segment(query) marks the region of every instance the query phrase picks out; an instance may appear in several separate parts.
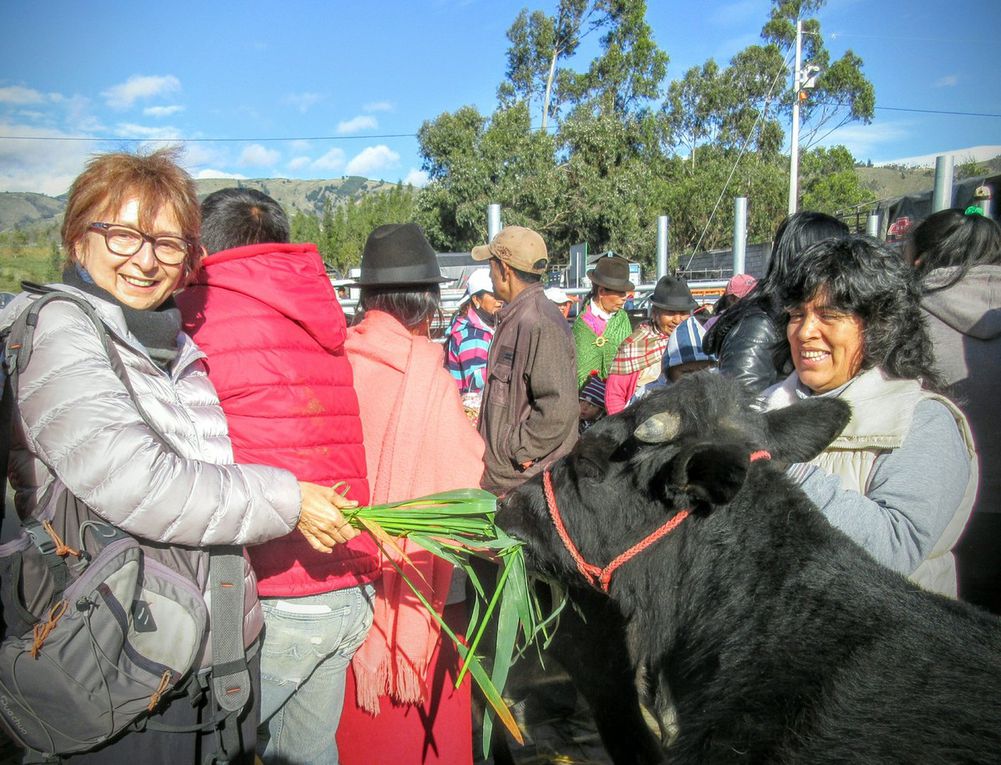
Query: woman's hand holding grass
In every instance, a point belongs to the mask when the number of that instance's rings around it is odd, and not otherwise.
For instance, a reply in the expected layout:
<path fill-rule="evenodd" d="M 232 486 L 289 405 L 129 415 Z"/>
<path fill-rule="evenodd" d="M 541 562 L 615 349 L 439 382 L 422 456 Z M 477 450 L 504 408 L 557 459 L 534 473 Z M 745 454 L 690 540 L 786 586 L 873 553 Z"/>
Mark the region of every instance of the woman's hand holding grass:
<path fill-rule="evenodd" d="M 306 482 L 299 482 L 301 497 L 301 506 L 299 519 L 296 527 L 303 535 L 309 544 L 319 552 L 329 553 L 335 544 L 344 543 L 357 536 L 360 532 L 347 521 L 341 511 L 357 508 L 357 502 L 347 499 L 333 488 Z"/>

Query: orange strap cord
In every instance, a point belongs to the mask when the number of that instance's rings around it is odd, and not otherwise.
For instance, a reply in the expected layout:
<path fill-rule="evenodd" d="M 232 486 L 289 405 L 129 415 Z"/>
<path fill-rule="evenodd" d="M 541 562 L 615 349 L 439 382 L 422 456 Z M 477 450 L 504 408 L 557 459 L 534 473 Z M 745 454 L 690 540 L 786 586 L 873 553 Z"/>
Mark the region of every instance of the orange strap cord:
<path fill-rule="evenodd" d="M 68 600 L 61 600 L 51 608 L 48 620 L 43 623 L 36 624 L 33 629 L 33 644 L 31 650 L 32 657 L 36 659 L 44 642 L 48 636 L 68 609 Z"/>

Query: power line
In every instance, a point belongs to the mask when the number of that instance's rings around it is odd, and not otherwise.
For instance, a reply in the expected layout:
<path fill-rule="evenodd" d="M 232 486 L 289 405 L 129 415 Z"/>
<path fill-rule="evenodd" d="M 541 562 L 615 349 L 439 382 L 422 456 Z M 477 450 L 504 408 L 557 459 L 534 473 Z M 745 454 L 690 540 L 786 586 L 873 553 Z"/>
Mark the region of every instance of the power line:
<path fill-rule="evenodd" d="M 959 116 L 1001 118 L 1001 114 L 993 113 L 985 113 L 927 109 L 880 106 L 876 106 L 875 109 L 880 110 L 910 112 Z"/>
<path fill-rule="evenodd" d="M 992 118 L 1001 118 L 1001 114 L 995 113 L 968 112 L 964 111 L 942 110 L 885 106 L 874 106 L 874 110 L 936 114 L 952 116 L 987 117 Z M 839 102 L 823 101 L 811 102 L 819 105 L 839 107 L 846 105 Z"/>
<path fill-rule="evenodd" d="M 72 141 L 128 142 L 132 141 L 178 143 L 221 142 L 254 142 L 259 143 L 270 142 L 314 141 L 368 140 L 390 138 L 408 138 L 417 137 L 416 133 L 402 133 L 400 134 L 385 134 L 341 136 L 289 137 L 252 137 L 230 138 L 184 138 L 180 137 L 162 138 L 82 136 L 10 136 L 0 135 L 0 140 Z"/>

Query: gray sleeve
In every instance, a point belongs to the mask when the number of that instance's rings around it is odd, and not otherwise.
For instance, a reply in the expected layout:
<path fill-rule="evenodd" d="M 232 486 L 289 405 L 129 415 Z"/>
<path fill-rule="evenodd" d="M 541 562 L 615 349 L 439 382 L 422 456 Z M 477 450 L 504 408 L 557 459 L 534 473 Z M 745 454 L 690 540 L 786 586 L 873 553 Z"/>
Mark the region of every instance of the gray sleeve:
<path fill-rule="evenodd" d="M 953 417 L 946 407 L 934 400 L 924 400 L 916 406 L 911 429 L 900 448 L 876 458 L 867 495 L 840 488 L 840 479 L 812 466 L 794 465 L 789 468 L 789 476 L 801 482 L 801 487 L 829 521 L 865 549 L 881 564 L 906 575 L 911 574 L 928 555 L 954 515 L 965 494 L 971 467 L 966 447 Z"/>
<path fill-rule="evenodd" d="M 252 544 L 289 533 L 298 520 L 300 497 L 296 478 L 287 471 L 262 466 L 217 464 L 182 457 L 168 449 L 142 418 L 126 388 L 113 371 L 104 348 L 92 325 L 75 307 L 54 303 L 41 313 L 30 363 L 21 374 L 18 395 L 19 410 L 29 450 L 73 493 L 111 523 L 139 537 L 159 542 L 200 546 L 216 544 Z"/>

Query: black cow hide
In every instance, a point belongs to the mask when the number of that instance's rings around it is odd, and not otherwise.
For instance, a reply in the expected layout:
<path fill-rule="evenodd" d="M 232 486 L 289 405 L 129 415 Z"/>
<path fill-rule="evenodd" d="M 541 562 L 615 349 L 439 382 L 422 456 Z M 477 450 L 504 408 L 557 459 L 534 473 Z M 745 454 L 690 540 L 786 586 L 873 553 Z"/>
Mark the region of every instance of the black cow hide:
<path fill-rule="evenodd" d="M 845 403 L 817 398 L 766 415 L 751 408 L 736 384 L 714 374 L 699 374 L 655 394 L 587 431 L 573 452 L 551 468 L 556 500 L 569 534 L 585 561 L 603 567 L 685 507 L 692 512 L 675 530 L 618 568 L 611 577 L 609 593 L 628 621 L 631 655 L 675 707 L 679 734 L 666 752 L 671 763 L 1001 763 L 1001 621 L 983 611 L 924 591 L 871 559 L 863 550 L 831 526 L 783 472 L 787 463 L 810 460 L 843 428 L 850 414 Z M 497 514 L 498 523 L 526 543 L 528 564 L 545 575 L 580 584 L 584 578 L 556 532 L 538 476 L 506 497 Z M 749 460 L 758 450 L 769 450 L 772 459 Z"/>

